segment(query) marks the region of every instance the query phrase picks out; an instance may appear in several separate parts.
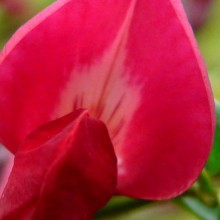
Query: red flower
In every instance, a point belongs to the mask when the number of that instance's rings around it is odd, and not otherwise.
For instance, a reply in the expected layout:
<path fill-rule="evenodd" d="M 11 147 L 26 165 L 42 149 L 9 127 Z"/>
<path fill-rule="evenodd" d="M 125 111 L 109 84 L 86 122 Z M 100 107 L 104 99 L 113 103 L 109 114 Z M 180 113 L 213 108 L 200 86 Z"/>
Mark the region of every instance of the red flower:
<path fill-rule="evenodd" d="M 182 0 L 182 2 L 185 8 L 189 21 L 194 29 L 196 29 L 200 27 L 205 21 L 207 19 L 209 10 L 211 5 L 212 5 L 213 1 L 214 0 Z"/>
<path fill-rule="evenodd" d="M 198 176 L 208 156 L 212 144 L 215 120 L 214 115 L 214 105 L 205 67 L 199 53 L 192 33 L 189 27 L 180 4 L 174 0 L 164 1 L 142 0 L 96 1 L 92 0 L 78 1 L 63 0 L 57 1 L 26 24 L 13 36 L 2 52 L 0 67 L 0 136 L 3 144 L 15 153 L 15 164 L 1 200 L 0 219 L 91 219 L 95 211 L 105 204 L 116 189 L 117 193 L 143 199 L 164 199 L 179 195 L 191 186 Z M 27 135 L 42 125 L 57 118 L 61 118 L 38 129 L 26 139 Z M 116 168 L 115 154 L 118 163 Z M 89 113 L 79 109 L 87 109 Z"/>
<path fill-rule="evenodd" d="M 14 14 L 21 13 L 23 11 L 25 6 L 24 7 L 24 3 L 23 0 L 0 0 L 0 4 L 3 4 L 7 11 L 11 13 L 16 13 Z"/>

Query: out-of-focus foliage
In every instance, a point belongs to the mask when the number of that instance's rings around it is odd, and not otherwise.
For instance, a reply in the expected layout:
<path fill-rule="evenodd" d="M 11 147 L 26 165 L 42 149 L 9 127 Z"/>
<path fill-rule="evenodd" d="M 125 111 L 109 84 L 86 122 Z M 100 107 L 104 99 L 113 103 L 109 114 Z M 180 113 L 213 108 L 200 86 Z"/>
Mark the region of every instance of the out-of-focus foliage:
<path fill-rule="evenodd" d="M 129 199 L 125 197 L 114 197 L 105 208 L 98 213 L 95 219 L 100 220 L 147 220 L 145 219 L 154 220 L 162 219 L 177 220 L 181 220 L 185 219 L 194 220 L 199 220 L 194 214 L 190 213 L 192 211 L 185 209 L 181 209 L 179 201 L 172 202 L 167 201 L 163 202 L 148 202 L 139 200 Z"/>
<path fill-rule="evenodd" d="M 183 196 L 179 198 L 178 197 L 177 201 L 188 210 L 193 213 L 197 213 L 197 219 L 210 220 L 218 220 L 218 210 L 216 206 L 212 207 L 207 206 L 198 199 L 194 197 L 187 196 Z"/>
<path fill-rule="evenodd" d="M 213 5 L 212 6 L 210 11 L 209 18 L 202 28 L 196 33 L 196 35 L 199 45 L 199 47 L 202 53 L 207 65 L 211 82 L 214 94 L 216 99 L 220 100 L 220 2 L 219 0 L 215 0 Z"/>
<path fill-rule="evenodd" d="M 210 156 L 207 164 L 206 167 L 210 174 L 215 175 L 219 173 L 220 173 L 220 102 L 216 101 L 216 116 L 217 114 L 216 123 L 216 131 L 214 144 L 212 152 Z"/>
<path fill-rule="evenodd" d="M 195 30 L 202 26 L 203 24 L 207 19 L 209 12 L 210 7 L 212 4 L 213 0 L 181 0 L 183 4 L 189 20 L 194 30 Z"/>

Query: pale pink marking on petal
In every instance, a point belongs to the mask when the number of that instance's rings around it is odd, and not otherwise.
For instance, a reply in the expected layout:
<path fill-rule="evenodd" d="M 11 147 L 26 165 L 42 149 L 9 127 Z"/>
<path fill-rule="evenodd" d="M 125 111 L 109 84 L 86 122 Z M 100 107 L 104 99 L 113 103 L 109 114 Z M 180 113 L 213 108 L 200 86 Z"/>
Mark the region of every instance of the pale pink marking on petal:
<path fill-rule="evenodd" d="M 137 84 L 134 78 L 131 79 L 129 72 L 130 70 L 125 66 L 126 52 L 126 46 L 130 24 L 136 2 L 136 0 L 133 0 L 127 13 L 127 15 L 113 43 L 106 50 L 101 58 L 89 66 L 79 66 L 74 68 L 72 75 L 61 95 L 59 103 L 53 117 L 56 118 L 64 115 L 70 112 L 74 109 L 81 108 L 86 108 L 94 116 L 100 119 L 107 124 L 113 143 L 115 148 L 123 142 L 124 134 L 132 116 L 138 105 L 140 93 L 142 87 L 141 83 Z"/>

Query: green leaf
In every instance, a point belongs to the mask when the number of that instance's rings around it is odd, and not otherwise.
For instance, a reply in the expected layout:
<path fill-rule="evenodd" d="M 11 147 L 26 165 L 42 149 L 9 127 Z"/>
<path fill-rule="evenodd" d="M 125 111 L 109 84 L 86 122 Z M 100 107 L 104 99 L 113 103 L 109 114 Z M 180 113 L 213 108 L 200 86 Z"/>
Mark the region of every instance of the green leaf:
<path fill-rule="evenodd" d="M 219 63 L 220 57 L 220 28 L 219 24 L 220 16 L 220 1 L 216 0 L 217 1 L 213 1 L 212 7 L 209 14 L 209 18 L 205 25 L 203 25 L 201 29 L 200 28 L 196 34 L 199 45 L 200 48 L 207 64 L 209 70 L 214 69 L 219 71 L 220 69 L 220 61 Z"/>
<path fill-rule="evenodd" d="M 216 125 L 216 129 L 214 143 L 212 151 L 207 163 L 206 168 L 211 175 L 215 175 L 219 173 L 220 173 L 220 102 L 217 101 L 215 102 L 216 106 L 216 120 L 217 124 Z"/>
<path fill-rule="evenodd" d="M 163 202 L 159 202 L 145 203 L 145 205 L 141 205 L 140 207 L 131 207 L 127 209 L 127 210 L 120 213 L 115 212 L 115 215 L 108 215 L 106 212 L 106 215 L 99 216 L 96 220 L 129 220 L 175 220 L 202 220 L 187 210 L 182 208 L 182 207 L 171 201 L 165 201 Z"/>

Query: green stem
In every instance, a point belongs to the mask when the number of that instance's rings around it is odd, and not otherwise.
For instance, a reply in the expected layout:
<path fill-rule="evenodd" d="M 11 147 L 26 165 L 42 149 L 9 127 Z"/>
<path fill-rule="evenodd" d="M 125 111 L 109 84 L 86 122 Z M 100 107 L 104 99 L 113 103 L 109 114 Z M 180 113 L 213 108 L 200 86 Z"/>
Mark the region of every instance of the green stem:
<path fill-rule="evenodd" d="M 207 171 L 204 169 L 198 180 L 198 183 L 200 187 L 200 192 L 199 190 L 198 194 L 204 201 L 204 203 L 210 206 L 216 206 L 220 211 L 220 202 L 218 192 L 214 185 L 213 184 L 212 180 L 209 175 Z"/>
<path fill-rule="evenodd" d="M 209 215 L 213 217 L 209 219 L 220 219 L 220 202 L 217 190 L 214 186 L 210 177 L 206 170 L 203 170 L 198 180 L 189 191 L 182 196 L 176 199 L 175 200 L 176 203 L 182 207 L 186 209 L 201 219 L 206 219 L 208 218 L 203 216 Z"/>

